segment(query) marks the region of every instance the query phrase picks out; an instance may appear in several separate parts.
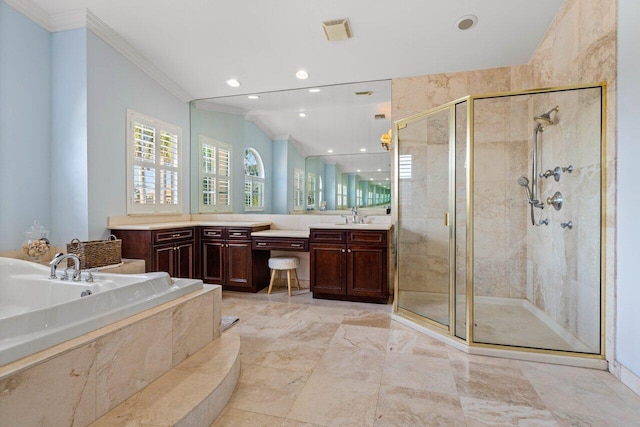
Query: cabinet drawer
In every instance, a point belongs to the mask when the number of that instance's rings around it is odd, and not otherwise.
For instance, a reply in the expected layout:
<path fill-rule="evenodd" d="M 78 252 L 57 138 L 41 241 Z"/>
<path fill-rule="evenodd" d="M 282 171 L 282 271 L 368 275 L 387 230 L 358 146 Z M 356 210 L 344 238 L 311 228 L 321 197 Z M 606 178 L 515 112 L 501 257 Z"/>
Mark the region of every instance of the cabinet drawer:
<path fill-rule="evenodd" d="M 224 227 L 202 227 L 201 230 L 201 238 L 206 239 L 224 239 Z"/>
<path fill-rule="evenodd" d="M 309 251 L 308 243 L 308 239 L 279 238 L 266 238 L 254 237 L 252 241 L 252 249 L 257 250 L 279 250 L 302 251 Z"/>
<path fill-rule="evenodd" d="M 251 229 L 249 228 L 235 228 L 229 227 L 227 231 L 227 239 L 230 240 L 250 240 L 251 238 Z"/>
<path fill-rule="evenodd" d="M 154 244 L 168 243 L 181 240 L 193 239 L 193 228 L 181 228 L 179 229 L 173 229 L 158 231 L 154 233 L 154 239 L 153 237 Z"/>
<path fill-rule="evenodd" d="M 347 233 L 346 230 L 326 229 L 310 229 L 310 241 L 313 242 L 343 243 L 346 243 L 346 237 Z"/>
<path fill-rule="evenodd" d="M 370 231 L 350 230 L 348 233 L 348 244 L 370 244 L 375 245 L 386 246 L 387 242 L 387 231 Z"/>

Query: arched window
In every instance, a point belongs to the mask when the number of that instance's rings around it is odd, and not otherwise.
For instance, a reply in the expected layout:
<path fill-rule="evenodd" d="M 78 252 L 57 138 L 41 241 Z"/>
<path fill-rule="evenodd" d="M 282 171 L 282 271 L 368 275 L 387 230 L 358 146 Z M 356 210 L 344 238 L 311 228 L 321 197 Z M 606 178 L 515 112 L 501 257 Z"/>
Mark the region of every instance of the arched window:
<path fill-rule="evenodd" d="M 262 160 L 258 152 L 252 148 L 246 148 L 244 155 L 245 183 L 245 210 L 264 210 L 264 168 Z"/>

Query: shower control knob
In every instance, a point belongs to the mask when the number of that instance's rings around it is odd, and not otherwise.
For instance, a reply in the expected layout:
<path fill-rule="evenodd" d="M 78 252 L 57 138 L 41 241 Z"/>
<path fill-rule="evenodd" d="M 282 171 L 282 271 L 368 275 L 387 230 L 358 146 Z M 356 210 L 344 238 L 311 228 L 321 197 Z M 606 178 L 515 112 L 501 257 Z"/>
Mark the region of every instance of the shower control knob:
<path fill-rule="evenodd" d="M 563 198 L 562 194 L 558 191 L 551 197 L 547 197 L 546 202 L 548 205 L 552 205 L 555 209 L 555 210 L 559 210 L 562 208 L 563 202 Z"/>

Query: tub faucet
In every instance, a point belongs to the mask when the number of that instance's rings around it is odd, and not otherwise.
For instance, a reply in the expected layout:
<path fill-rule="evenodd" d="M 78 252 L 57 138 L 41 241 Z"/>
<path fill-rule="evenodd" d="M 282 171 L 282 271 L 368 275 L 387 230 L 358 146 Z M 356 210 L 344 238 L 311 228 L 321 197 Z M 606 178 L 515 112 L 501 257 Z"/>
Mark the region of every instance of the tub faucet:
<path fill-rule="evenodd" d="M 59 264 L 64 260 L 69 259 L 73 259 L 74 263 L 74 272 L 72 278 L 73 281 L 79 281 L 81 276 L 80 261 L 79 257 L 74 254 L 66 254 L 58 253 L 52 260 L 49 264 L 51 269 L 49 279 L 57 279 L 56 273 L 56 269 Z"/>

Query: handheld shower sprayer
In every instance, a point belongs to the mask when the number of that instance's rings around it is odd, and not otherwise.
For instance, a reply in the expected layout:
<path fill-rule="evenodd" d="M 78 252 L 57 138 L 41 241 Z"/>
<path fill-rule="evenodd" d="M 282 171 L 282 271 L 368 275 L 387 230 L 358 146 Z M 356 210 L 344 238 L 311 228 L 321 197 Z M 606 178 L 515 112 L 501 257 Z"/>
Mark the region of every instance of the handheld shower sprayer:
<path fill-rule="evenodd" d="M 531 221 L 532 225 L 536 226 L 534 211 L 533 209 L 535 205 L 537 208 L 540 204 L 538 200 L 533 199 L 531 190 L 529 187 L 529 178 L 522 176 L 518 180 L 519 185 L 525 188 L 527 195 L 527 200 L 530 206 L 530 211 Z"/>
<path fill-rule="evenodd" d="M 529 187 L 529 180 L 526 176 L 521 176 L 518 180 L 518 184 L 523 187 L 525 188 L 527 195 L 528 202 L 532 202 L 531 191 Z"/>

